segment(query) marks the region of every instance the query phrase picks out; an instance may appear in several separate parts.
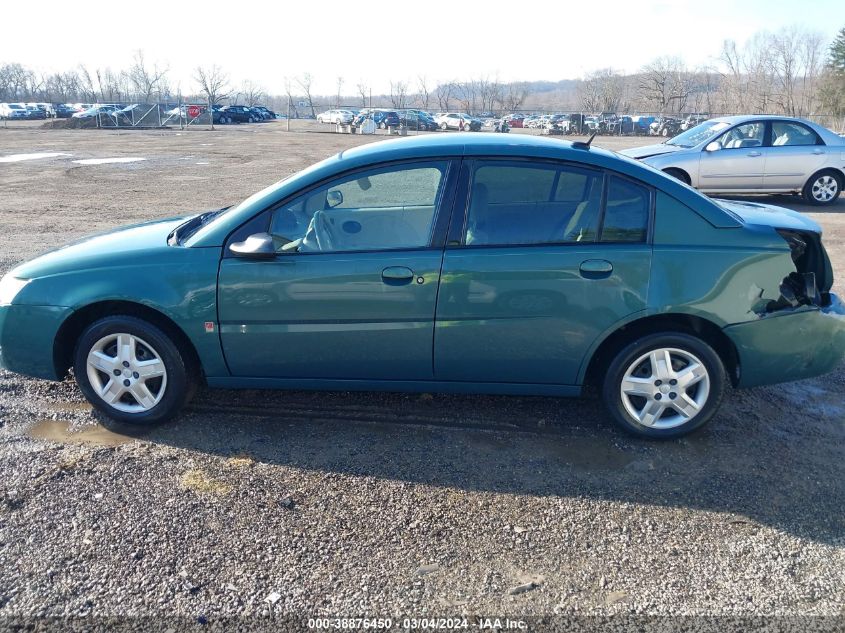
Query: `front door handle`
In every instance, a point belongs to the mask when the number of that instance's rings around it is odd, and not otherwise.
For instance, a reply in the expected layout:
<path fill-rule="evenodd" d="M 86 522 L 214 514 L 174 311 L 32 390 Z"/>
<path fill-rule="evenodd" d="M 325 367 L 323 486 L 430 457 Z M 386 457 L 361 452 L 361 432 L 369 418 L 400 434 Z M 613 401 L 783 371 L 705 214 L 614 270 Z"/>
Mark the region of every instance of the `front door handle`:
<path fill-rule="evenodd" d="M 388 283 L 407 283 L 414 279 L 414 272 L 409 268 L 402 266 L 391 266 L 382 270 L 382 280 Z"/>
<path fill-rule="evenodd" d="M 761 156 L 761 152 L 757 151 L 752 151 L 748 153 L 747 156 L 752 157 L 757 157 Z"/>
<path fill-rule="evenodd" d="M 601 278 L 609 276 L 612 273 L 613 269 L 612 263 L 606 260 L 598 259 L 590 259 L 582 262 L 579 269 L 583 277 L 588 278 Z"/>

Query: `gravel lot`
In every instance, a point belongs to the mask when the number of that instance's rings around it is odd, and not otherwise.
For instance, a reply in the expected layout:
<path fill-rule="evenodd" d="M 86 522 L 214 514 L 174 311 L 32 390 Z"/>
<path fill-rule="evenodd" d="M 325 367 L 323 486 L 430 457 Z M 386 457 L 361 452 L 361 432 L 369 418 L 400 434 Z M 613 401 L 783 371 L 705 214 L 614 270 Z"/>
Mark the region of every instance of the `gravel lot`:
<path fill-rule="evenodd" d="M 219 623 L 232 616 L 248 616 L 238 624 L 252 626 L 262 613 L 298 618 L 334 616 L 402 617 L 449 616 L 546 616 L 546 621 L 526 620 L 536 631 L 563 621 L 553 616 L 610 615 L 827 616 L 831 619 L 752 621 L 831 631 L 845 628 L 845 397 L 845 366 L 826 378 L 727 394 L 720 414 L 702 432 L 683 440 L 656 444 L 634 440 L 614 430 L 595 399 L 333 393 L 204 391 L 178 421 L 144 432 L 101 424 L 71 382 L 49 383 L 0 372 L 0 628 L 36 616 L 91 616 L 99 624 L 108 616 L 184 616 L 183 622 Z M 26 258 L 85 234 L 134 221 L 227 205 L 320 158 L 372 138 L 325 133 L 315 124 L 299 123 L 287 134 L 282 123 L 222 127 L 216 131 L 146 131 L 46 130 L 33 123 L 0 128 L 0 156 L 46 152 L 70 155 L 0 164 L 0 274 Z M 822 224 L 839 279 L 834 290 L 845 292 L 845 200 L 830 211 L 810 214 Z M 596 139 L 596 144 L 616 149 L 646 143 L 648 139 Z M 104 158 L 145 158 L 136 162 L 85 165 L 72 161 Z M 793 197 L 765 199 L 806 211 Z"/>

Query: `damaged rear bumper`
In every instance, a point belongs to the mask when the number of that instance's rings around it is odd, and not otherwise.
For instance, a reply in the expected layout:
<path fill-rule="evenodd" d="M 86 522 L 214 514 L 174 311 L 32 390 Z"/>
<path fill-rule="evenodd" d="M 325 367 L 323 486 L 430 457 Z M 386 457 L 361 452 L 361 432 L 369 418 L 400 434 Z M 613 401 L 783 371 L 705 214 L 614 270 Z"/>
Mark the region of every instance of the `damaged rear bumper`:
<path fill-rule="evenodd" d="M 797 380 L 821 375 L 835 369 L 845 356 L 845 307 L 836 295 L 830 293 L 830 303 L 827 307 L 803 306 L 790 310 L 781 310 L 767 314 L 755 321 L 724 327 L 725 334 L 733 341 L 738 352 L 740 369 L 738 387 L 750 387 Z"/>

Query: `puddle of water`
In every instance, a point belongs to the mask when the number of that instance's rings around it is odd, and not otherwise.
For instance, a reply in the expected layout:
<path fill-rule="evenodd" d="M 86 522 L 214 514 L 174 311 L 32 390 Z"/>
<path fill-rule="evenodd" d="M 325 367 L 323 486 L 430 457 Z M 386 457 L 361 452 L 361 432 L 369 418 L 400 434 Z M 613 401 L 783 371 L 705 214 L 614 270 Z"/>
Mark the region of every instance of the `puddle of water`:
<path fill-rule="evenodd" d="M 74 163 L 82 165 L 97 165 L 115 163 L 127 163 L 143 161 L 147 159 L 140 157 L 116 157 L 114 158 L 88 159 L 75 160 Z"/>
<path fill-rule="evenodd" d="M 0 163 L 10 163 L 41 159 L 62 157 L 66 156 L 70 156 L 73 154 L 57 152 L 40 152 L 42 153 L 23 154 L 19 154 L 4 156 L 0 157 Z"/>
<path fill-rule="evenodd" d="M 211 163 L 207 162 L 197 162 L 196 165 L 208 165 Z"/>
<path fill-rule="evenodd" d="M 116 447 L 135 441 L 136 437 L 115 432 L 98 425 L 86 425 L 73 430 L 70 421 L 45 419 L 39 421 L 28 431 L 27 436 L 34 439 L 46 440 L 64 444 L 78 444 L 107 447 Z"/>

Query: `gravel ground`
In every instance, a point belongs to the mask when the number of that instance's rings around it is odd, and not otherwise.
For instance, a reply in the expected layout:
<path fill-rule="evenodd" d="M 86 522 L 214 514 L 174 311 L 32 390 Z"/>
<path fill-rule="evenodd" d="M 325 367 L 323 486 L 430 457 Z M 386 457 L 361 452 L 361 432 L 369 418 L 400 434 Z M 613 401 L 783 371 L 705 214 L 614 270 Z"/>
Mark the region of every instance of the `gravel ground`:
<path fill-rule="evenodd" d="M 600 620 L 561 620 L 573 616 L 782 616 L 747 623 L 792 626 L 791 630 L 841 630 L 845 625 L 845 449 L 845 367 L 824 378 L 727 394 L 721 412 L 702 432 L 682 440 L 654 444 L 632 439 L 612 428 L 596 400 L 475 396 L 204 391 L 176 422 L 140 432 L 100 421 L 71 382 L 49 383 L 0 372 L 0 628 L 35 617 L 86 616 L 84 622 L 101 624 L 113 616 L 146 616 L 152 630 L 179 616 L 182 623 L 267 623 L 259 615 L 292 616 L 279 631 L 314 617 L 492 616 L 522 618 L 535 630 Z M 281 122 L 208 131 L 117 132 L 44 130 L 33 124 L 0 129 L 0 155 L 61 151 L 72 155 L 0 164 L 0 270 L 82 234 L 177 211 L 222 207 L 336 150 L 373 139 L 319 133 L 315 124 L 300 124 L 289 134 Z M 819 214 L 837 272 L 844 271 L 845 201 Z M 141 156 L 147 160 L 124 164 L 78 165 L 76 159 Z M 638 139 L 596 139 L 613 148 L 640 144 Z M 801 210 L 790 197 L 776 200 Z"/>

